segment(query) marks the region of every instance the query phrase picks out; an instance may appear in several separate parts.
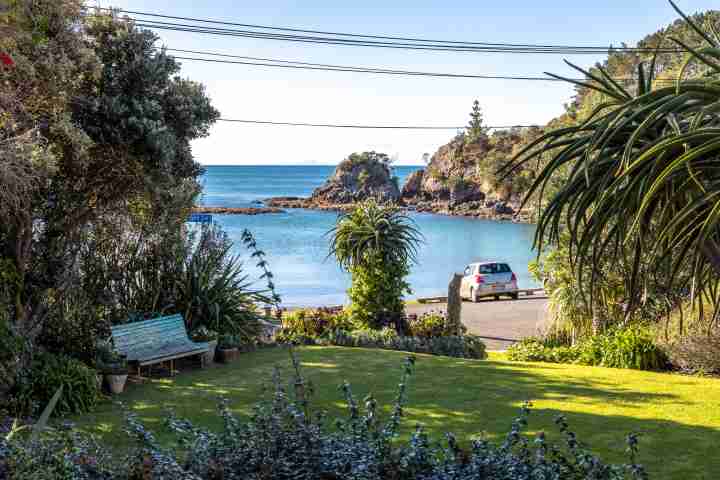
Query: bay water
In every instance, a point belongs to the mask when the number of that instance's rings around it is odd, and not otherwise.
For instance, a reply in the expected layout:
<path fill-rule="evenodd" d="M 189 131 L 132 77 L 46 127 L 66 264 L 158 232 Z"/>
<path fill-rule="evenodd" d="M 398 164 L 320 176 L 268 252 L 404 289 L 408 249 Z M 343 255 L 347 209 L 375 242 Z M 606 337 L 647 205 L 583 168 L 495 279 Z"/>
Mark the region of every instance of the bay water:
<path fill-rule="evenodd" d="M 235 242 L 237 253 L 244 258 L 248 273 L 255 278 L 260 274 L 239 240 L 245 227 L 253 232 L 261 249 L 265 252 L 284 306 L 305 306 L 338 305 L 347 302 L 346 291 L 350 283 L 350 276 L 339 268 L 334 258 L 328 256 L 329 242 L 328 233 L 337 219 L 337 213 L 302 209 L 289 209 L 280 214 L 242 215 L 213 215 L 213 221 L 221 225 Z M 520 288 L 533 288 L 538 286 L 530 276 L 527 268 L 528 262 L 536 257 L 531 247 L 535 227 L 530 225 L 411 212 L 411 216 L 424 237 L 418 256 L 418 263 L 413 266 L 409 279 L 414 293 L 407 298 L 445 295 L 452 272 L 460 272 L 472 261 L 499 260 L 509 263 L 516 274 Z M 268 197 L 283 196 L 308 196 L 333 173 L 335 166 L 208 166 L 202 179 L 203 191 L 202 204 L 207 206 L 248 207 Z M 394 170 L 402 185 L 406 177 L 420 167 L 398 166 Z"/>

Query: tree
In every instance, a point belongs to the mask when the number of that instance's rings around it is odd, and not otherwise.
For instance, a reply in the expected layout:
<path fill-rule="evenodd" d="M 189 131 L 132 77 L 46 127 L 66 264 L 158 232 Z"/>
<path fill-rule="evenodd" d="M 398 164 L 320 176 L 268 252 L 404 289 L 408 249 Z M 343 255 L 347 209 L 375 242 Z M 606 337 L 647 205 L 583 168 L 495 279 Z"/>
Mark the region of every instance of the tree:
<path fill-rule="evenodd" d="M 551 131 L 525 148 L 506 169 L 506 174 L 544 153 L 552 156 L 530 189 L 530 194 L 542 190 L 560 169 L 569 168 L 569 178 L 552 198 L 540 217 L 536 235 L 536 244 L 540 249 L 546 240 L 556 245 L 565 233 L 569 235 L 569 259 L 574 268 L 581 288 L 589 284 L 591 297 L 603 263 L 627 256 L 632 259 L 631 271 L 626 279 L 629 310 L 644 300 L 647 284 L 661 278 L 673 289 L 687 292 L 699 301 L 709 297 L 718 306 L 717 287 L 720 271 L 720 115 L 715 107 L 720 99 L 720 38 L 714 29 L 708 34 L 670 2 L 687 23 L 708 46 L 690 47 L 683 40 L 672 38 L 673 44 L 687 52 L 688 58 L 680 68 L 675 85 L 654 88 L 656 65 L 638 65 L 636 95 L 620 85 L 600 66 L 595 74 L 575 67 L 589 79 L 580 87 L 602 93 L 604 99 L 583 123 Z M 687 80 L 685 73 L 693 69 L 698 76 Z"/>
<path fill-rule="evenodd" d="M 478 100 L 476 99 L 473 103 L 472 110 L 470 114 L 470 121 L 468 127 L 467 137 L 466 138 L 469 143 L 475 142 L 487 134 L 487 129 L 483 125 L 483 114 Z"/>
<path fill-rule="evenodd" d="M 201 169 L 191 155 L 190 140 L 206 135 L 219 113 L 212 107 L 201 85 L 178 77 L 179 63 L 154 46 L 158 37 L 112 15 L 85 15 L 81 0 L 17 0 L 0 13 L 2 32 L 0 50 L 13 60 L 0 65 L 0 148 L 9 153 L 0 170 L 0 191 L 9 193 L 0 197 L 0 209 L 8 215 L 0 225 L 0 262 L 3 276 L 14 278 L 0 306 L 11 330 L 31 348 L 51 309 L 59 306 L 67 290 L 76 285 L 81 237 L 109 216 L 124 211 L 130 218 L 133 208 L 144 203 L 143 211 L 161 210 L 171 204 L 176 214 L 190 206 L 154 201 L 180 189 L 194 191 Z"/>
<path fill-rule="evenodd" d="M 387 325 L 398 325 L 404 313 L 403 295 L 410 292 L 410 288 L 405 279 L 409 272 L 410 265 L 415 261 L 418 246 L 422 237 L 411 218 L 401 210 L 394 206 L 377 204 L 373 199 L 355 207 L 352 211 L 340 215 L 335 227 L 331 232 L 331 255 L 335 256 L 341 267 L 351 273 L 352 285 L 348 292 L 351 300 L 351 312 L 355 320 L 371 328 L 380 328 Z"/>

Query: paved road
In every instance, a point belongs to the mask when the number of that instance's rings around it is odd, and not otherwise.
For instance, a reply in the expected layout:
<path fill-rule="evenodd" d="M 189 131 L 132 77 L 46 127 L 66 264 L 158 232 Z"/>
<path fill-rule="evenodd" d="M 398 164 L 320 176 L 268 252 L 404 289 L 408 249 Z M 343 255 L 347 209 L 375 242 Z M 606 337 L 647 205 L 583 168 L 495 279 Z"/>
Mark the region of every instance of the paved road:
<path fill-rule="evenodd" d="M 518 300 L 503 300 L 486 299 L 477 303 L 463 302 L 461 318 L 469 332 L 482 337 L 489 350 L 503 350 L 516 341 L 526 336 L 535 335 L 538 326 L 544 318 L 547 299 L 543 296 L 533 296 L 525 297 L 521 296 Z M 430 304 L 412 304 L 407 307 L 408 314 L 419 314 L 429 311 L 446 311 L 446 303 L 432 303 Z"/>

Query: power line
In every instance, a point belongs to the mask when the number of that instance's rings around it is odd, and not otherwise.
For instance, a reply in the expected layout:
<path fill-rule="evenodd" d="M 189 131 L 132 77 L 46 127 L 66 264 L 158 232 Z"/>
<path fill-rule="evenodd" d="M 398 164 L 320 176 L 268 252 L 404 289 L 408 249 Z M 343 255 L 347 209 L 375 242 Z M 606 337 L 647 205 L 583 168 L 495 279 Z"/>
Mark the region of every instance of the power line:
<path fill-rule="evenodd" d="M 310 70 L 331 71 L 408 76 L 477 79 L 521 80 L 528 81 L 539 81 L 562 82 L 562 80 L 551 77 L 543 77 L 504 75 L 480 75 L 426 72 L 382 69 L 377 68 L 316 64 L 304 62 L 295 62 L 284 60 L 264 59 L 206 52 L 205 55 L 218 55 L 233 58 L 245 58 L 251 60 L 261 60 L 265 62 L 250 62 L 205 58 L 174 56 L 174 58 L 184 60 L 226 64 L 233 64 L 255 66 L 284 68 Z M 183 51 L 183 50 L 167 48 L 171 51 Z M 265 63 L 267 62 L 280 62 L 278 63 Z"/>
<path fill-rule="evenodd" d="M 564 82 L 562 79 L 546 76 L 502 75 L 476 74 L 463 74 L 436 72 L 426 72 L 389 69 L 374 67 L 351 66 L 315 63 L 299 61 L 245 56 L 214 52 L 169 48 L 164 49 L 168 51 L 246 60 L 249 61 L 237 61 L 206 58 L 175 56 L 173 57 L 182 60 L 255 66 L 313 70 L 362 73 L 409 76 L 451 78 L 535 81 Z M 637 82 L 632 78 L 615 78 L 616 81 L 631 83 Z M 589 81 L 589 79 L 571 78 L 576 81 Z M 667 80 L 657 79 L 654 81 L 662 83 Z"/>
<path fill-rule="evenodd" d="M 394 129 L 417 130 L 460 130 L 468 128 L 464 126 L 460 127 L 454 126 L 420 126 L 398 125 L 369 125 L 347 124 L 325 124 L 301 122 L 292 122 L 270 121 L 239 119 L 218 118 L 219 121 L 238 123 L 283 126 L 310 127 L 335 128 L 360 129 Z M 494 130 L 501 130 L 515 128 L 530 128 L 534 127 L 539 128 L 539 125 L 511 125 L 507 126 L 487 126 L 483 128 Z"/>
<path fill-rule="evenodd" d="M 480 42 L 445 40 L 440 40 L 424 38 L 383 35 L 373 35 L 293 28 L 241 23 L 192 17 L 175 16 L 157 13 L 118 9 L 117 11 L 140 16 L 218 25 L 223 25 L 255 29 L 321 35 L 325 36 L 324 40 L 331 40 L 333 36 L 335 41 L 349 42 L 353 39 L 362 39 L 385 40 L 418 43 L 428 47 L 432 44 L 443 46 L 481 47 L 483 52 L 487 48 L 516 49 L 523 53 L 529 53 L 526 49 L 536 50 L 543 53 L 563 53 L 571 51 L 577 53 L 604 53 L 611 49 L 618 51 L 645 52 L 650 53 L 656 50 L 652 48 L 630 47 L 592 46 L 555 45 L 541 44 L 519 44 L 496 42 Z M 158 25 L 173 26 L 179 26 L 201 28 L 197 25 L 189 25 L 142 19 L 134 19 L 143 22 L 150 22 Z M 260 35 L 264 32 L 250 32 L 245 30 L 221 29 L 212 27 L 208 30 Z M 294 35 L 285 37 L 293 37 L 318 40 L 320 37 L 310 37 Z M 676 49 L 663 49 L 659 51 L 665 53 L 680 51 Z"/>
<path fill-rule="evenodd" d="M 561 54 L 566 55 L 599 54 L 608 52 L 610 48 L 590 50 L 585 47 L 566 49 L 534 47 L 470 46 L 446 45 L 436 44 L 365 41 L 325 37 L 313 37 L 238 30 L 219 28 L 209 28 L 195 25 L 148 21 L 131 18 L 140 27 L 190 33 L 195 33 L 234 37 L 316 44 L 354 46 L 412 50 L 453 52 L 490 53 Z M 638 52 L 654 52 L 654 49 L 636 49 L 622 48 L 615 51 Z M 659 53 L 676 53 L 680 50 L 672 49 L 661 49 Z"/>

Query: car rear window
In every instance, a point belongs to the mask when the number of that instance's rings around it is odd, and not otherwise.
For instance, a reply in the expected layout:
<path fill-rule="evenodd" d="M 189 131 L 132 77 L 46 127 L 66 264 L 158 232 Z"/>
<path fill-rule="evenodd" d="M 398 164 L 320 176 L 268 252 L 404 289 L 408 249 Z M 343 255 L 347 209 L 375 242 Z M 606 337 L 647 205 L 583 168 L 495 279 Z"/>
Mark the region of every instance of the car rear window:
<path fill-rule="evenodd" d="M 488 264 L 479 265 L 478 270 L 480 274 L 487 274 L 506 273 L 510 273 L 511 271 L 510 267 L 506 264 L 502 263 L 494 263 Z"/>

